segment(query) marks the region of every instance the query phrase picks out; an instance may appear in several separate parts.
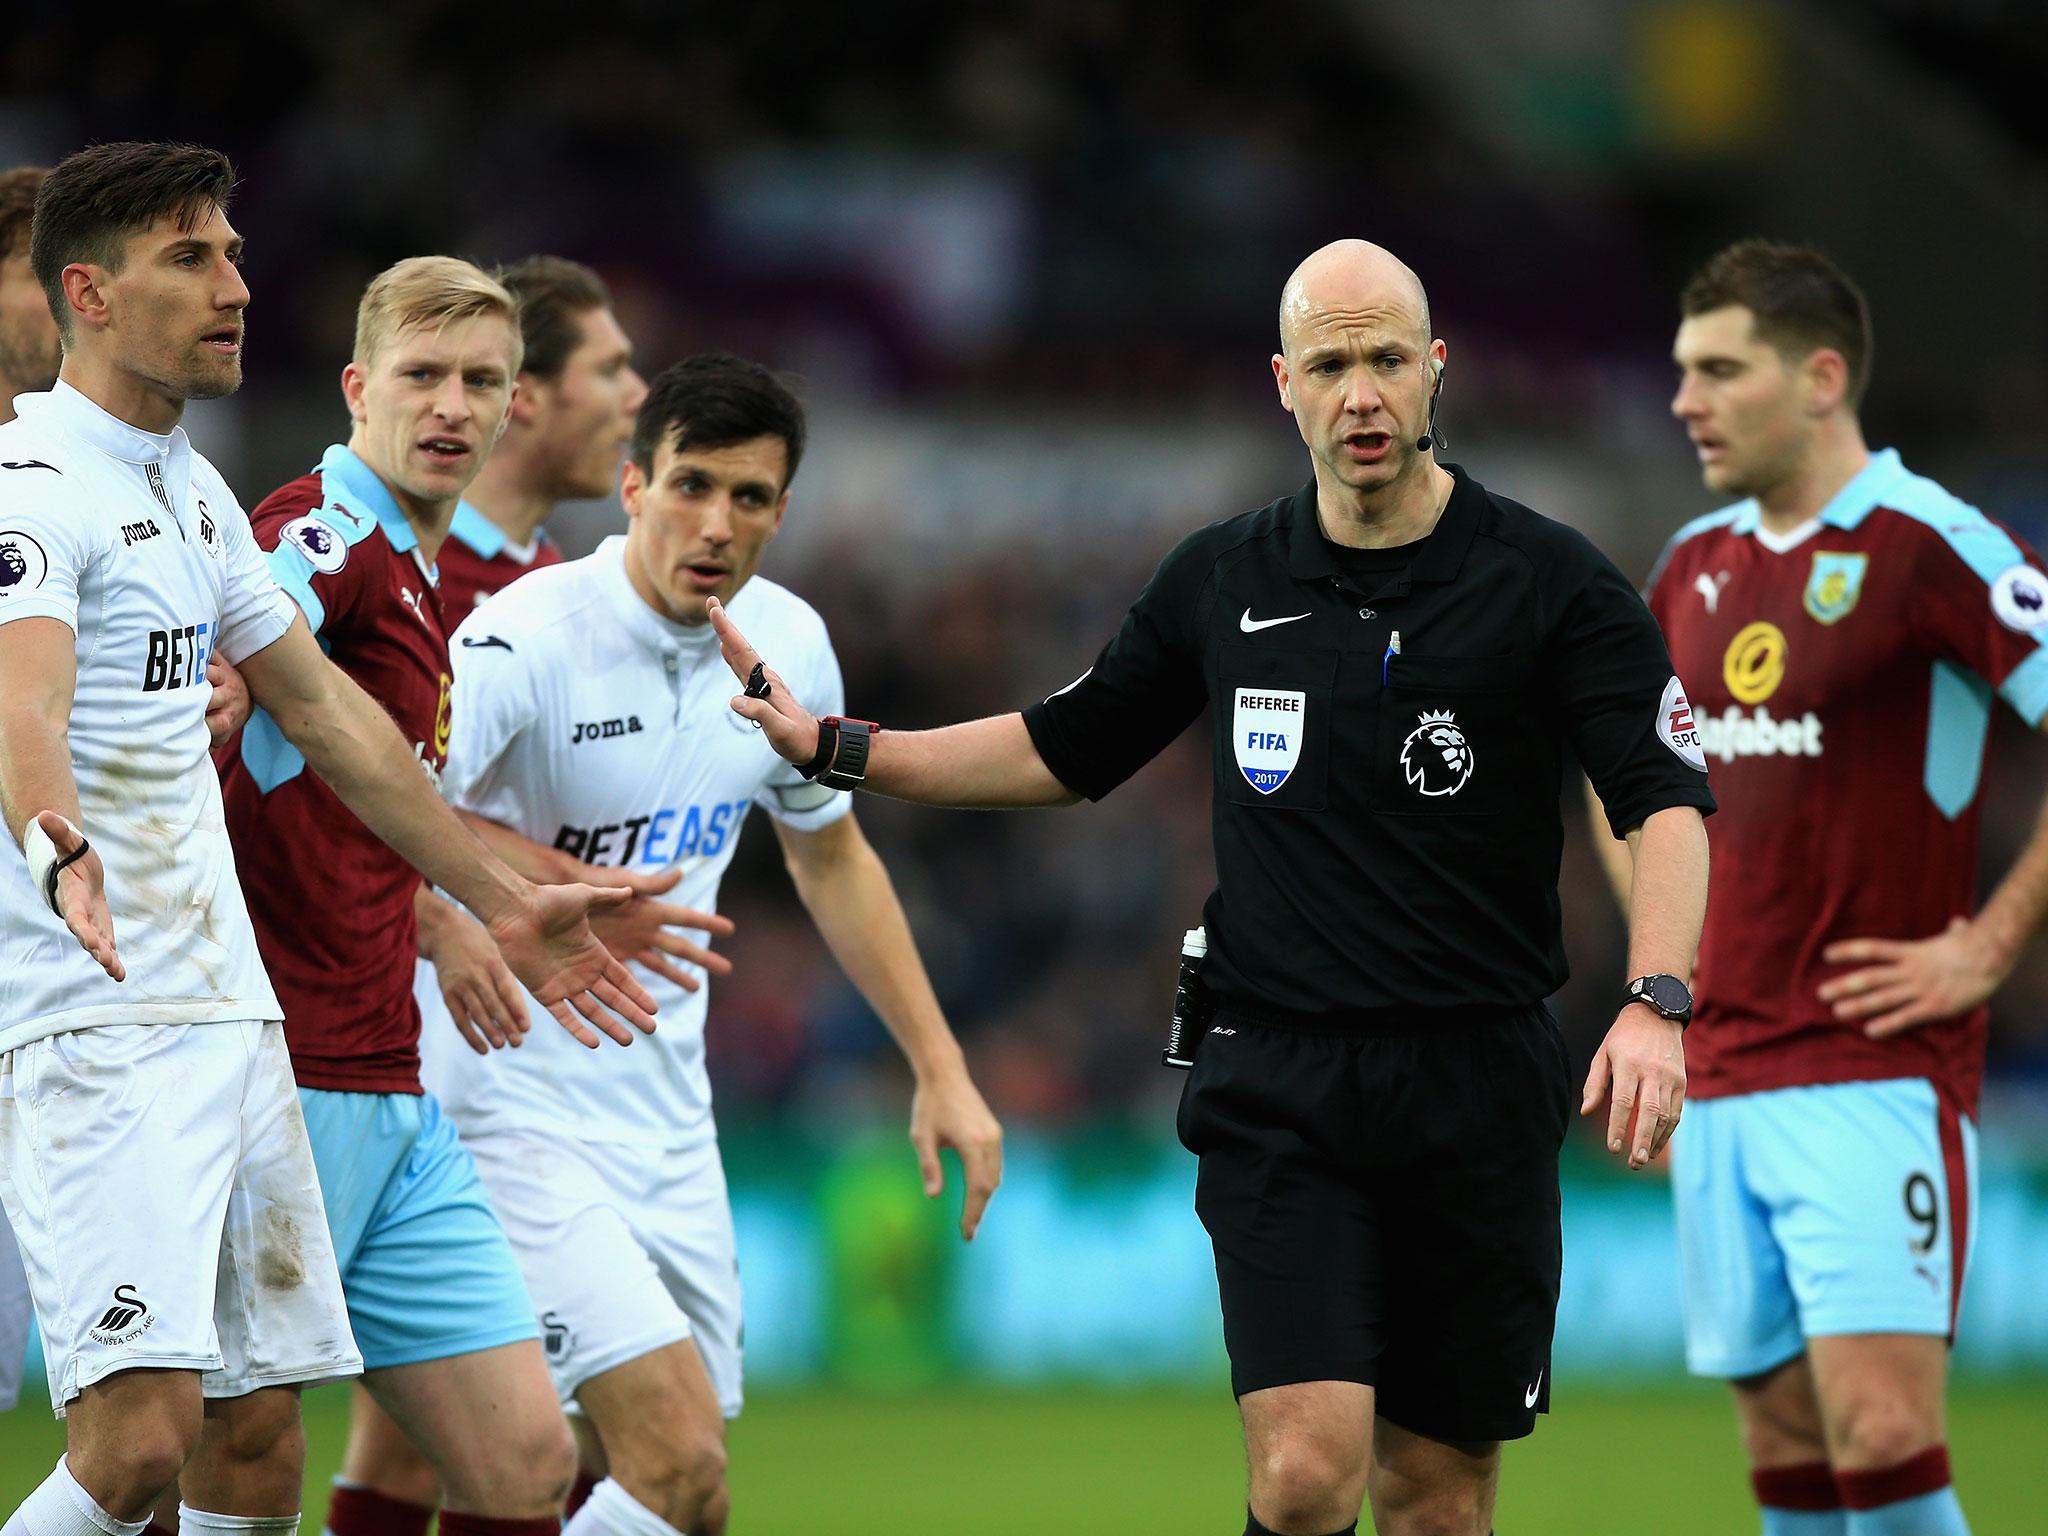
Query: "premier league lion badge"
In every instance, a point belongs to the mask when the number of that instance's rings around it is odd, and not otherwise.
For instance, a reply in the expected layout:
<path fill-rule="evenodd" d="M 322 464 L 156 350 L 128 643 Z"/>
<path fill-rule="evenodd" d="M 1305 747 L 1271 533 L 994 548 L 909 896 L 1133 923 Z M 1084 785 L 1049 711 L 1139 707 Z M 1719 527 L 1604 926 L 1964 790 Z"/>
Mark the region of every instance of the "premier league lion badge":
<path fill-rule="evenodd" d="M 1474 771 L 1474 754 L 1464 732 L 1456 725 L 1453 711 L 1423 711 L 1418 725 L 1403 742 L 1400 757 L 1406 782 L 1426 797 L 1452 796 L 1465 786 Z"/>
<path fill-rule="evenodd" d="M 47 559 L 39 543 L 27 533 L 14 530 L 0 530 L 0 596 L 31 591 L 39 587 L 47 575 L 48 567 Z"/>

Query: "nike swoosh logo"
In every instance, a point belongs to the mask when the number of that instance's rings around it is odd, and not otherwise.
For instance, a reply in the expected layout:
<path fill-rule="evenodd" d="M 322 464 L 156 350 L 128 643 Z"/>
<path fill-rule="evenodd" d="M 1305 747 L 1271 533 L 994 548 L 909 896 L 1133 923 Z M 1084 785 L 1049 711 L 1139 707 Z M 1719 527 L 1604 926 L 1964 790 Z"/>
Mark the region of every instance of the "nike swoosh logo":
<path fill-rule="evenodd" d="M 480 639 L 468 636 L 462 637 L 461 643 L 466 648 L 503 648 L 509 652 L 514 649 L 507 641 L 493 633 Z"/>
<path fill-rule="evenodd" d="M 1240 630 L 1246 633 L 1252 633 L 1260 630 L 1310 617 L 1309 613 L 1267 619 L 1255 620 L 1251 617 L 1251 611 L 1248 606 L 1240 618 Z"/>
<path fill-rule="evenodd" d="M 0 463 L 0 467 L 9 470 L 43 469 L 62 474 L 54 466 L 39 460 L 28 460 L 26 461 L 8 461 Z"/>
<path fill-rule="evenodd" d="M 1525 1394 L 1525 1406 L 1533 1408 L 1536 1404 L 1544 1372 L 1540 1371 L 1535 1383 L 1528 1388 Z"/>

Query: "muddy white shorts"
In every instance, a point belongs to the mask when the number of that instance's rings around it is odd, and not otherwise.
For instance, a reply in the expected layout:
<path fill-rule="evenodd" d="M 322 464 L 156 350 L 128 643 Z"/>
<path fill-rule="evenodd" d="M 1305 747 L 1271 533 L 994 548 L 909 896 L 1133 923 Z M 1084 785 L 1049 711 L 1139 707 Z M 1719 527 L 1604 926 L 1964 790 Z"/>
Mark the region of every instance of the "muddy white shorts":
<path fill-rule="evenodd" d="M 280 1023 L 105 1026 L 53 1035 L 0 1055 L 0 1196 L 20 1247 L 44 1342 L 52 1402 L 59 1414 L 85 1388 L 119 1371 L 147 1367 L 199 1371 L 206 1397 L 235 1397 L 266 1386 L 307 1383 L 359 1373 L 321 1196 Z"/>
<path fill-rule="evenodd" d="M 558 1393 L 569 1407 L 582 1383 L 640 1356 L 684 1339 L 693 1341 L 726 1417 L 736 1417 L 741 1407 L 741 1297 L 728 1192 L 715 1140 L 682 1150 L 593 1143 L 543 1133 L 496 1132 L 465 1139 L 526 1280 Z"/>

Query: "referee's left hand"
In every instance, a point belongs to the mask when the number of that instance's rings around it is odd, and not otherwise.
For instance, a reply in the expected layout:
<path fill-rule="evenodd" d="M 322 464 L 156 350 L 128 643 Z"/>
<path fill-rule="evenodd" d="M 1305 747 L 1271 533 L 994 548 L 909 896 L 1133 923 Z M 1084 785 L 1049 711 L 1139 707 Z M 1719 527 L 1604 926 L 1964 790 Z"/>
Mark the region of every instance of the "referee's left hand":
<path fill-rule="evenodd" d="M 1608 1105 L 1607 1146 L 1611 1153 L 1625 1153 L 1631 1169 L 1645 1168 L 1662 1150 L 1680 1120 L 1684 1096 L 1685 1074 L 1681 1026 L 1640 1003 L 1630 1003 L 1622 1009 L 1593 1059 L 1582 1099 L 1581 1116 L 1589 1116 Z"/>

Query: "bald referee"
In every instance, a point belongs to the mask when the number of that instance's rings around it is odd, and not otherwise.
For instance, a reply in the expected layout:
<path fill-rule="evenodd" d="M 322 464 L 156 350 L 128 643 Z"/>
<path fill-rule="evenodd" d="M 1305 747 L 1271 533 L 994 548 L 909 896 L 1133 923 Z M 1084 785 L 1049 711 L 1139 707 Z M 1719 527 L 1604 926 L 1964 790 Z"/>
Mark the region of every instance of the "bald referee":
<path fill-rule="evenodd" d="M 1203 982 L 1217 1009 L 1184 1088 L 1178 1131 L 1201 1161 L 1195 1205 L 1214 1242 L 1228 1351 L 1252 1469 L 1247 1536 L 1348 1534 L 1369 1491 L 1377 1530 L 1398 1536 L 1489 1531 L 1503 1439 L 1526 1435 L 1546 1405 L 1561 1255 L 1556 1158 L 1573 1101 L 1562 1037 L 1542 1001 L 1566 979 L 1558 916 L 1561 763 L 1569 743 L 1634 857 L 1629 984 L 1579 1100 L 1582 1113 L 1607 1111 L 1608 1147 L 1639 1169 L 1660 1149 L 1680 1115 L 1688 981 L 1706 897 L 1708 787 L 1696 730 L 1656 625 L 1630 585 L 1584 538 L 1435 461 L 1434 415 L 1447 357 L 1416 275 L 1381 247 L 1346 240 L 1312 254 L 1285 285 L 1274 377 L 1311 453 L 1313 479 L 1265 508 L 1201 528 L 1171 551 L 1091 670 L 1023 713 L 916 733 L 810 714 L 771 669 L 732 705 L 817 782 L 952 806 L 1060 805 L 1108 794 L 1212 707 L 1216 889 L 1206 904 Z M 721 608 L 711 609 L 730 665 L 745 680 L 761 660 Z"/>

